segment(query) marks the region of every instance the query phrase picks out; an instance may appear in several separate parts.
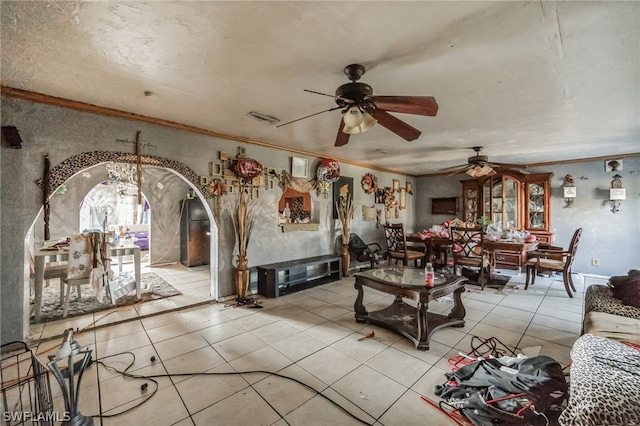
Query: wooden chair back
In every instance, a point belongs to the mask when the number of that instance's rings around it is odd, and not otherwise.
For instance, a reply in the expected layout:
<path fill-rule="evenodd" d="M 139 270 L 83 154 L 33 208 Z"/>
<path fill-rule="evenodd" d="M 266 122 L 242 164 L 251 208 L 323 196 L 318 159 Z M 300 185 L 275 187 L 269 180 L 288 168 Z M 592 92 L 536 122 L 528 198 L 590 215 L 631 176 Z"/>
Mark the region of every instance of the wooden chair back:
<path fill-rule="evenodd" d="M 567 252 L 567 258 L 565 264 L 565 269 L 570 268 L 572 264 L 576 254 L 582 231 L 582 228 L 578 228 L 574 233 Z"/>
<path fill-rule="evenodd" d="M 388 252 L 403 252 L 406 247 L 406 236 L 405 236 L 403 224 L 394 224 L 384 225 L 385 236 Z"/>
<path fill-rule="evenodd" d="M 452 246 L 452 250 L 455 259 L 461 257 L 468 258 L 481 258 L 484 254 L 484 235 L 481 227 L 452 227 L 450 231 Z"/>

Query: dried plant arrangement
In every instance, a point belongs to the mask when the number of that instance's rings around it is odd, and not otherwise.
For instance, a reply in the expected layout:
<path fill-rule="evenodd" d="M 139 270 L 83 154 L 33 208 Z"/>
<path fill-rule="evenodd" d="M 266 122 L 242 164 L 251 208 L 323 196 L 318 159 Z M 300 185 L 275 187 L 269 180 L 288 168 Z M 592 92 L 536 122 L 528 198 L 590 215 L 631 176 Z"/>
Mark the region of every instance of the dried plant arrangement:
<path fill-rule="evenodd" d="M 336 202 L 336 208 L 342 228 L 342 250 L 341 254 L 342 260 L 342 272 L 343 276 L 348 276 L 350 260 L 349 249 L 350 231 L 351 221 L 354 217 L 355 206 L 354 205 L 350 195 L 348 194 L 343 198 Z"/>
<path fill-rule="evenodd" d="M 355 207 L 352 200 L 350 195 L 348 193 L 347 196 L 342 198 L 336 202 L 336 208 L 340 222 L 341 222 L 343 238 L 343 244 L 348 244 L 349 240 L 350 233 L 351 221 L 354 217 Z M 345 239 L 345 235 L 346 237 L 346 242 Z"/>
<path fill-rule="evenodd" d="M 252 225 L 257 209 L 257 204 L 251 202 L 251 196 L 241 183 L 238 198 L 237 210 L 234 212 L 229 208 L 238 247 L 238 262 L 236 274 L 236 287 L 239 303 L 246 302 L 245 298 L 249 285 L 249 274 L 248 263 L 246 255 Z"/>

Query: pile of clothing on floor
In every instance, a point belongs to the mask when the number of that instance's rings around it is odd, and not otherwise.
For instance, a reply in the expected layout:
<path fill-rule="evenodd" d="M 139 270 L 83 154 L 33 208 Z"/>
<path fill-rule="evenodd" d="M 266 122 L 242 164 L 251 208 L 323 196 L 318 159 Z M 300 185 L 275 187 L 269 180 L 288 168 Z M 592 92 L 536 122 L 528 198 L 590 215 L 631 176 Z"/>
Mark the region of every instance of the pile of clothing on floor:
<path fill-rule="evenodd" d="M 522 354 L 513 356 L 483 357 L 468 362 L 460 368 L 454 367 L 454 371 L 445 375 L 447 379 L 445 384 L 436 386 L 435 393 L 444 400 L 440 407 L 443 412 L 463 424 L 467 421 L 475 425 L 548 425 L 559 416 L 562 404 L 567 395 L 568 386 L 562 366 L 555 360 L 547 356 L 540 355 L 529 357 Z M 443 405 L 448 406 L 450 411 L 444 411 Z"/>

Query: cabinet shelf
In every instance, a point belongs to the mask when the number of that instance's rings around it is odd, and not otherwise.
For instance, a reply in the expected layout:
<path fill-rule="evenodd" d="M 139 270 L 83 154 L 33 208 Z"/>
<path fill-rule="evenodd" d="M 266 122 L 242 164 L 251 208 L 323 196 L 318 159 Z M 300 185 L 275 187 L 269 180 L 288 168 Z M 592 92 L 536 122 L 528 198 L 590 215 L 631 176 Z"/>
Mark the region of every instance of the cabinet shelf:
<path fill-rule="evenodd" d="M 341 257 L 334 255 L 324 255 L 290 261 L 258 266 L 258 290 L 260 294 L 266 297 L 277 297 L 297 291 L 309 288 L 329 282 L 341 279 Z"/>

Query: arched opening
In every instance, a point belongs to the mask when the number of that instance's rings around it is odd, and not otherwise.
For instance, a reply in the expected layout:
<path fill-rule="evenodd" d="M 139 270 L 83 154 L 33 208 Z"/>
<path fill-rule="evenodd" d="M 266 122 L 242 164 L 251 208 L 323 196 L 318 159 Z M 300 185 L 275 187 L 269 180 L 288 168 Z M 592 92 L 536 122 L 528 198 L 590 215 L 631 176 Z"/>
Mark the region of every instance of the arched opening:
<path fill-rule="evenodd" d="M 207 215 L 210 219 L 210 257 L 211 261 L 206 272 L 208 283 L 206 289 L 210 298 L 215 299 L 219 298 L 217 268 L 217 230 L 210 205 L 206 202 L 207 194 L 201 193 L 201 187 L 185 176 L 183 165 L 176 170 L 171 163 L 142 165 L 142 189 L 144 196 L 142 211 L 125 207 L 122 213 L 109 218 L 109 207 L 114 210 L 111 202 L 95 203 L 96 188 L 100 188 L 108 178 L 105 163 L 112 160 L 113 153 L 108 153 L 107 159 L 89 152 L 94 161 L 74 163 L 86 166 L 74 168 L 65 167 L 64 170 L 51 169 L 50 182 L 56 182 L 51 186 L 49 222 L 52 240 L 87 229 L 96 229 L 95 223 L 100 217 L 100 207 L 106 207 L 108 225 L 122 221 L 122 217 L 132 217 L 132 222 L 149 227 L 149 252 L 148 261 L 162 266 L 180 264 L 180 249 L 177 224 L 180 216 L 180 204 L 188 191 L 202 200 Z M 25 258 L 28 262 L 33 255 L 34 248 L 42 245 L 44 238 L 44 209 L 40 209 L 25 238 Z M 27 292 L 33 284 L 33 278 L 24 284 Z M 30 299 L 25 299 L 25 311 L 30 312 Z M 203 268 L 194 273 L 203 274 Z M 29 315 L 24 318 L 29 322 Z"/>

